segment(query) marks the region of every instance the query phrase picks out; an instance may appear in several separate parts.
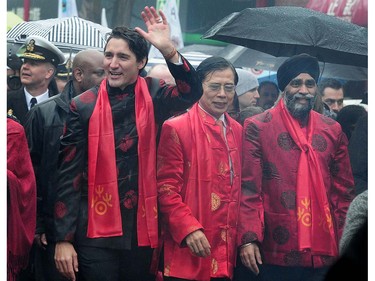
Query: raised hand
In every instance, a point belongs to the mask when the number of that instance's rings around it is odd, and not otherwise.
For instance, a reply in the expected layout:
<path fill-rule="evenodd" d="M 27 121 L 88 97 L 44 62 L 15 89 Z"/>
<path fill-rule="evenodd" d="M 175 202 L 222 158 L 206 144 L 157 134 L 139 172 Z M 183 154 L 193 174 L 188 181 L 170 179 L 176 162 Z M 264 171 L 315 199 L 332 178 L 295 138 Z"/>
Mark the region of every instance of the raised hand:
<path fill-rule="evenodd" d="M 139 27 L 135 27 L 135 31 L 136 31 L 143 37 L 153 45 L 166 57 L 170 60 L 175 61 L 179 59 L 175 52 L 175 48 L 173 43 L 170 37 L 170 28 L 165 15 L 160 9 L 159 14 L 153 6 L 149 7 L 147 5 L 141 13 L 143 19 L 147 28 L 147 32 L 143 30 Z M 175 54 L 175 56 L 171 56 L 171 54 Z"/>

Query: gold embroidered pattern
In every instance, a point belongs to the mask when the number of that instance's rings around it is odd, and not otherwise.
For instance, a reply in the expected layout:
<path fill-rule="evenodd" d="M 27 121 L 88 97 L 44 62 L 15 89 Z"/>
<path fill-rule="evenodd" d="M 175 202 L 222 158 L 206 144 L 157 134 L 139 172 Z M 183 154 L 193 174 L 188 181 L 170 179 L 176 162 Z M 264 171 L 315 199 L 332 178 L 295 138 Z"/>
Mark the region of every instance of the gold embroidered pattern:
<path fill-rule="evenodd" d="M 175 129 L 172 129 L 171 133 L 171 137 L 174 143 L 179 144 L 180 144 L 179 138 L 177 133 Z"/>
<path fill-rule="evenodd" d="M 222 229 L 221 232 L 221 239 L 225 242 L 227 242 L 228 238 L 227 237 L 227 232 L 228 234 L 227 229 Z"/>
<path fill-rule="evenodd" d="M 307 227 L 311 227 L 312 220 L 310 203 L 311 203 L 310 199 L 306 198 L 305 198 L 301 200 L 301 205 L 305 208 L 298 207 L 297 218 L 298 216 L 298 221 L 301 221 L 302 224 Z"/>
<path fill-rule="evenodd" d="M 155 219 L 157 219 L 158 215 L 157 207 L 155 206 L 154 205 L 153 210 L 155 215 L 154 216 Z"/>
<path fill-rule="evenodd" d="M 218 171 L 219 175 L 225 175 L 226 171 L 226 164 L 224 162 L 220 161 L 218 164 Z"/>
<path fill-rule="evenodd" d="M 324 213 L 320 219 L 320 221 L 319 225 L 321 225 L 324 231 L 328 233 L 331 228 L 333 227 L 333 223 L 331 213 L 329 207 L 326 207 L 325 210 L 325 215 Z"/>
<path fill-rule="evenodd" d="M 167 193 L 169 195 L 171 194 L 171 190 L 172 186 L 170 185 L 165 184 L 163 185 L 159 188 L 159 193 Z"/>
<path fill-rule="evenodd" d="M 165 276 L 169 276 L 170 272 L 170 265 L 166 265 L 164 268 L 164 274 Z"/>
<path fill-rule="evenodd" d="M 216 260 L 214 259 L 212 259 L 211 266 L 211 268 L 212 274 L 216 274 L 218 270 L 218 264 Z"/>
<path fill-rule="evenodd" d="M 34 51 L 35 47 L 35 40 L 33 39 L 31 39 L 27 45 L 26 48 L 27 51 L 32 52 Z"/>
<path fill-rule="evenodd" d="M 69 58 L 66 63 L 66 67 L 68 70 L 72 68 L 73 64 L 73 63 L 72 59 Z"/>
<path fill-rule="evenodd" d="M 112 195 L 107 193 L 103 194 L 104 192 L 104 187 L 101 185 L 99 185 L 95 187 L 95 192 L 97 195 L 96 197 L 94 194 L 94 198 L 92 200 L 91 208 L 94 208 L 96 214 L 100 215 L 104 215 L 107 211 L 108 207 L 112 207 L 113 206 L 111 202 L 112 198 Z"/>
<path fill-rule="evenodd" d="M 216 193 L 211 193 L 211 209 L 212 211 L 216 211 L 219 207 L 221 203 L 221 201 L 219 195 L 215 194 Z"/>
<path fill-rule="evenodd" d="M 161 168 L 163 168 L 165 164 L 165 158 L 161 156 L 158 156 L 157 163 L 157 173 L 159 173 Z"/>
<path fill-rule="evenodd" d="M 33 53 L 25 53 L 24 52 L 23 57 L 37 60 L 44 60 L 45 58 L 46 57 Z"/>

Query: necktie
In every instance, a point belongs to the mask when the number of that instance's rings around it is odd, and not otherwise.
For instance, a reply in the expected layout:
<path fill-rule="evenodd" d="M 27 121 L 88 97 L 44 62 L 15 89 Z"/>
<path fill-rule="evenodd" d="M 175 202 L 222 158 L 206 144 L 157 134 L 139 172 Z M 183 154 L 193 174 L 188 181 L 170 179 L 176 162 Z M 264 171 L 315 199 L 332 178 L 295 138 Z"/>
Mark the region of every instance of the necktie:
<path fill-rule="evenodd" d="M 34 107 L 33 106 L 37 104 L 37 99 L 36 98 L 32 98 L 30 101 L 30 109 Z"/>
<path fill-rule="evenodd" d="M 230 172 L 230 184 L 232 185 L 233 183 L 234 173 L 232 160 L 228 144 L 226 136 L 226 129 L 222 120 L 217 120 L 217 125 L 219 126 L 221 130 L 221 134 L 225 141 L 226 147 L 227 145 L 228 152 L 228 156 Z"/>
<path fill-rule="evenodd" d="M 224 125 L 222 120 L 217 120 L 216 122 L 217 124 L 220 128 L 221 134 L 224 139 L 225 139 L 225 134 Z"/>

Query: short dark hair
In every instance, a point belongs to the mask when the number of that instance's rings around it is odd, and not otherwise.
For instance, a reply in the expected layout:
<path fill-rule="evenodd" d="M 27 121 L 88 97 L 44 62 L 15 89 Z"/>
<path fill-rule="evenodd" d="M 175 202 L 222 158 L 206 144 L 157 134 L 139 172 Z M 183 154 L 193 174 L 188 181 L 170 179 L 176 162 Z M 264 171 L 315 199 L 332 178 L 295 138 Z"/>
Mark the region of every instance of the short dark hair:
<path fill-rule="evenodd" d="M 323 92 L 327 87 L 332 88 L 336 90 L 343 88 L 343 86 L 339 80 L 332 78 L 328 78 L 321 81 L 318 86 L 320 94 L 323 96 Z"/>
<path fill-rule="evenodd" d="M 239 115 L 237 119 L 238 122 L 242 125 L 244 125 L 244 120 L 248 118 L 261 113 L 265 111 L 264 110 L 262 107 L 258 106 L 249 106 L 240 111 Z"/>
<path fill-rule="evenodd" d="M 277 84 L 276 83 L 272 81 L 267 80 L 265 81 L 260 82 L 258 89 L 259 94 L 261 90 L 264 86 L 268 85 L 270 85 L 274 86 L 277 92 L 278 93 L 279 93 L 279 89 Z"/>
<path fill-rule="evenodd" d="M 360 105 L 352 104 L 353 105 L 348 105 L 343 107 L 337 114 L 336 120 L 341 126 L 343 131 L 346 135 L 348 139 L 349 140 L 350 140 L 352 131 L 353 131 L 356 123 L 357 123 L 358 119 L 362 117 L 363 116 L 368 114 L 365 108 Z"/>
<path fill-rule="evenodd" d="M 139 62 L 146 58 L 146 61 L 145 66 L 146 66 L 148 59 L 148 49 L 149 51 L 148 43 L 140 34 L 133 29 L 131 29 L 126 27 L 118 26 L 120 27 L 115 27 L 109 35 L 107 39 L 106 46 L 105 44 L 104 50 L 105 52 L 108 42 L 113 38 L 125 40 L 128 44 L 130 50 L 135 54 L 138 63 Z M 140 73 L 143 69 L 143 67 L 140 71 Z"/>
<path fill-rule="evenodd" d="M 238 75 L 232 63 L 225 59 L 221 57 L 217 56 L 213 56 L 208 58 L 207 58 L 200 63 L 196 70 L 197 72 L 198 78 L 200 83 L 204 82 L 203 81 L 207 76 L 209 74 L 215 71 L 225 70 L 225 69 L 229 68 L 233 71 L 234 77 L 234 84 L 237 85 L 238 81 Z"/>

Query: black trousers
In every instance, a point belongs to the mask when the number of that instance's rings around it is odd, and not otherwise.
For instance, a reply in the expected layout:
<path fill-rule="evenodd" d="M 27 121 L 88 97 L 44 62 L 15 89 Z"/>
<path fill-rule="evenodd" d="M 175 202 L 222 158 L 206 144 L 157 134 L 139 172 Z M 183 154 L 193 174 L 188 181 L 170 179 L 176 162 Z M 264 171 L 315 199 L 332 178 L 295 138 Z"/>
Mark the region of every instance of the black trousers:
<path fill-rule="evenodd" d="M 238 265 L 235 269 L 234 273 L 234 277 L 233 281 L 321 281 L 325 280 L 325 276 L 329 268 L 327 267 L 320 268 L 304 267 L 300 267 L 268 265 L 264 264 L 262 265 L 258 265 L 260 271 L 259 275 L 255 275 L 251 270 L 242 265 L 241 261 L 239 259 Z"/>
<path fill-rule="evenodd" d="M 60 274 L 56 268 L 54 259 L 55 247 L 55 243 L 49 243 L 45 248 L 41 248 L 34 242 L 31 250 L 29 256 L 29 263 L 27 268 L 21 272 L 16 281 L 67 281 L 68 279 L 64 277 Z"/>
<path fill-rule="evenodd" d="M 163 279 L 163 281 L 193 281 L 195 280 L 184 279 L 172 277 L 168 277 L 164 276 Z M 230 279 L 226 278 L 211 278 L 211 281 L 230 281 Z"/>
<path fill-rule="evenodd" d="M 131 250 L 121 250 L 104 248 L 100 248 L 84 246 L 78 246 L 76 249 L 78 256 L 79 269 L 78 276 L 80 281 L 155 281 L 155 275 L 150 274 L 150 269 L 152 254 L 152 249 L 148 247 L 137 247 Z"/>
<path fill-rule="evenodd" d="M 38 247 L 38 249 L 36 253 L 36 276 L 37 276 L 36 280 L 38 281 L 42 280 L 47 281 L 67 281 L 68 279 L 64 277 L 58 271 L 56 267 L 54 258 L 55 250 L 55 244 L 53 243 L 49 243 L 45 249 L 42 249 Z M 41 275 L 43 275 L 43 279 L 39 279 Z"/>

